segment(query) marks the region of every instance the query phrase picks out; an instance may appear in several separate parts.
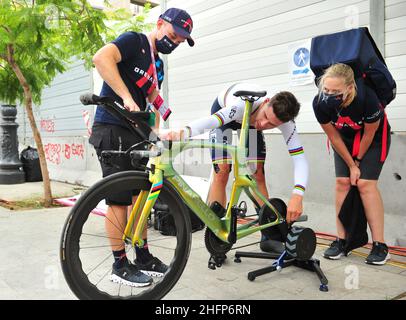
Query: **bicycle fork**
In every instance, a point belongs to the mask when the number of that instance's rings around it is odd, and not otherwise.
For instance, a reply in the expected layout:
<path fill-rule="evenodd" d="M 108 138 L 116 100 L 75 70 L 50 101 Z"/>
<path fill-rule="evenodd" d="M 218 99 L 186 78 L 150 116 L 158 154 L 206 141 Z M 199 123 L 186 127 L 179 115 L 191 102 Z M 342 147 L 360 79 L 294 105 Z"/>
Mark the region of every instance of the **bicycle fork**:
<path fill-rule="evenodd" d="M 142 234 L 145 229 L 149 215 L 160 193 L 163 186 L 163 174 L 162 170 L 156 169 L 152 172 L 149 173 L 149 179 L 152 185 L 150 191 L 142 190 L 137 198 L 135 205 L 133 207 L 124 232 L 123 237 L 123 241 L 128 243 L 131 239 L 131 245 L 141 247 L 145 244 L 142 238 Z M 134 232 L 131 238 L 131 231 L 133 230 L 134 222 L 136 225 Z"/>

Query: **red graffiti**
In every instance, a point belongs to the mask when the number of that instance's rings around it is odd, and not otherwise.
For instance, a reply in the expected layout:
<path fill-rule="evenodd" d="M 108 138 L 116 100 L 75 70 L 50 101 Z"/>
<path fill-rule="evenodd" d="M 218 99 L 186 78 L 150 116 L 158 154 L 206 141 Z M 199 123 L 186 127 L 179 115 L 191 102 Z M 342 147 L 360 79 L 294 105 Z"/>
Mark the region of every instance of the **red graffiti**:
<path fill-rule="evenodd" d="M 84 159 L 84 145 L 82 144 L 76 144 L 72 143 L 74 144 L 65 144 L 64 150 L 65 158 L 69 160 L 70 160 L 72 156 L 80 157 L 80 158 Z"/>
<path fill-rule="evenodd" d="M 42 120 L 41 119 L 40 124 L 41 131 L 52 133 L 56 132 L 55 131 L 55 124 L 53 120 Z"/>
<path fill-rule="evenodd" d="M 73 158 L 78 158 L 85 159 L 85 146 L 82 144 L 78 144 L 74 143 L 70 144 L 66 143 L 64 145 L 57 143 L 49 143 L 44 146 L 45 156 L 48 161 L 52 163 L 57 165 L 61 164 L 63 156 L 66 160 L 70 160 Z M 64 154 L 61 156 L 61 152 Z"/>
<path fill-rule="evenodd" d="M 70 159 L 71 155 L 71 148 L 69 144 L 65 144 L 64 152 L 65 156 L 66 159 Z"/>
<path fill-rule="evenodd" d="M 73 144 L 71 145 L 72 149 L 72 155 L 80 157 L 83 159 L 84 159 L 84 145 L 82 144 Z"/>
<path fill-rule="evenodd" d="M 47 160 L 53 164 L 60 165 L 63 157 L 67 160 L 71 160 L 73 158 L 79 158 L 84 159 L 85 148 L 83 144 L 74 144 L 76 143 L 68 144 L 55 144 L 49 143 L 44 145 L 44 149 Z M 61 152 L 64 154 L 61 156 Z"/>
<path fill-rule="evenodd" d="M 61 158 L 60 154 L 61 150 L 62 149 L 60 144 L 54 144 L 50 143 L 45 145 L 44 144 L 44 149 L 46 157 L 46 161 L 47 160 L 52 163 L 59 165 L 61 162 Z"/>

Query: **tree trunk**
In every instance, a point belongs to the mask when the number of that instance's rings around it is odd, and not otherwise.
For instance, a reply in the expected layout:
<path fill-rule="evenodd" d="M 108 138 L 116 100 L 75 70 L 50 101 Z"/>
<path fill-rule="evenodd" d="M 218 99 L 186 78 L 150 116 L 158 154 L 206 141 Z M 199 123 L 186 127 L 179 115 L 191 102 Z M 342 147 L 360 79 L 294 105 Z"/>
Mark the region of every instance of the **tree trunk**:
<path fill-rule="evenodd" d="M 29 85 L 26 80 L 26 79 L 14 58 L 14 51 L 13 47 L 10 43 L 7 47 L 7 59 L 9 63 L 17 77 L 24 91 L 24 100 L 25 106 L 35 142 L 38 150 L 41 170 L 43 179 L 44 197 L 45 207 L 50 207 L 52 203 L 52 195 L 49 174 L 47 166 L 46 159 L 41 136 L 35 121 L 35 119 L 32 108 L 32 94 Z"/>

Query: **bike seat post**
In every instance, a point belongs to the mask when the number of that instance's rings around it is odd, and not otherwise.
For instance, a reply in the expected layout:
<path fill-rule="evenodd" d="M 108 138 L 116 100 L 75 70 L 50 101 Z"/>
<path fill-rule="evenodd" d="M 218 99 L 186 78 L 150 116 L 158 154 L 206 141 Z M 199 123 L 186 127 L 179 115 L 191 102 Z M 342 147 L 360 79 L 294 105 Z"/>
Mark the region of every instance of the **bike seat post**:
<path fill-rule="evenodd" d="M 250 123 L 250 119 L 254 102 L 266 96 L 267 92 L 265 91 L 253 91 L 239 90 L 241 91 L 236 91 L 233 95 L 240 98 L 245 101 L 245 106 L 239 142 L 237 149 L 235 170 L 235 177 L 240 176 L 239 169 L 243 169 L 247 167 L 247 152 L 246 147 L 249 134 Z M 246 175 L 249 173 L 245 171 L 242 175 Z"/>
<path fill-rule="evenodd" d="M 252 111 L 254 101 L 255 101 L 253 97 L 244 97 L 245 105 L 244 113 L 239 139 L 239 143 L 237 151 L 237 156 L 235 168 L 235 176 L 239 175 L 239 168 L 244 168 L 246 164 L 247 160 L 247 152 L 246 148 L 249 135 L 250 119 Z"/>

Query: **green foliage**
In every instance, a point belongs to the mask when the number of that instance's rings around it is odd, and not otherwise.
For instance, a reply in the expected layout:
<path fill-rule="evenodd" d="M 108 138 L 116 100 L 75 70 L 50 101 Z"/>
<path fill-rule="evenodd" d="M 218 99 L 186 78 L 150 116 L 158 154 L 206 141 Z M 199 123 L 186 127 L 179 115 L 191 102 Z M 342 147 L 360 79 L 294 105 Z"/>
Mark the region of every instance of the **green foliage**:
<path fill-rule="evenodd" d="M 147 30 L 149 26 L 145 24 L 145 14 L 133 17 L 127 12 L 123 10 L 105 12 L 91 7 L 86 0 L 0 0 L 0 101 L 12 104 L 24 101 L 24 91 L 7 60 L 7 47 L 11 45 L 14 50 L 14 58 L 26 79 L 32 92 L 34 103 L 40 104 L 42 90 L 50 84 L 57 74 L 66 70 L 73 57 L 84 60 L 88 68 L 92 66 L 91 60 L 95 52 L 107 42 L 111 41 L 121 33 L 128 30 L 139 31 Z"/>

